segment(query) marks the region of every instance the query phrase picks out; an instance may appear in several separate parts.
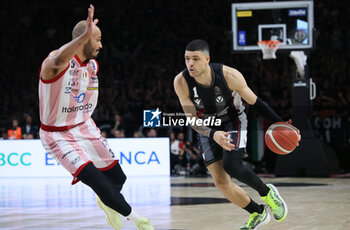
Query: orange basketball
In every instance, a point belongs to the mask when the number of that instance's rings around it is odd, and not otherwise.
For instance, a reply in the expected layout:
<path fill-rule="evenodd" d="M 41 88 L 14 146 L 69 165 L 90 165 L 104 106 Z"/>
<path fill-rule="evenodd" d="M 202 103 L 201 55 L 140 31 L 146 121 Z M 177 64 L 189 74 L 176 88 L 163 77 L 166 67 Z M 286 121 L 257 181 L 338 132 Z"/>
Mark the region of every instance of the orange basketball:
<path fill-rule="evenodd" d="M 298 138 L 298 133 L 299 131 L 293 126 L 285 122 L 278 122 L 273 124 L 268 128 L 268 129 L 265 134 L 265 142 L 269 149 L 275 153 L 283 155 L 288 154 L 294 150 L 298 144 L 299 143 Z"/>

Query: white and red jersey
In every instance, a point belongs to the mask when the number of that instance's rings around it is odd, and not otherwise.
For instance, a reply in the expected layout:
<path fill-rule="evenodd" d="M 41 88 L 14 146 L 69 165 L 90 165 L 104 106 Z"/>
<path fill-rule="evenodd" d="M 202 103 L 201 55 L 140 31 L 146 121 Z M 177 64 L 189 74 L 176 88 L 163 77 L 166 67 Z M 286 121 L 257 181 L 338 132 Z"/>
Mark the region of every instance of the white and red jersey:
<path fill-rule="evenodd" d="M 40 79 L 39 84 L 39 103 L 40 111 L 41 129 L 48 131 L 60 131 L 67 130 L 85 121 L 90 118 L 97 104 L 98 94 L 98 79 L 97 75 L 98 69 L 98 64 L 95 59 L 91 59 L 83 63 L 76 54 L 64 70 L 51 80 L 42 80 L 40 72 L 39 75 Z"/>

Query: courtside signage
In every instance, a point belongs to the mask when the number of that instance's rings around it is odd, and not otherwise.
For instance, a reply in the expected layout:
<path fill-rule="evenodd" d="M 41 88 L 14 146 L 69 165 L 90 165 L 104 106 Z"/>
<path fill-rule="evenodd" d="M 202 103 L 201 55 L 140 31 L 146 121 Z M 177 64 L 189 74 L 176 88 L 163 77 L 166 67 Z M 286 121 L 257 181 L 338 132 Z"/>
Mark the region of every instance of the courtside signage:
<path fill-rule="evenodd" d="M 0 177 L 53 177 L 72 176 L 45 151 L 41 144 L 40 140 L 0 140 Z M 113 152 L 119 157 L 121 166 L 127 176 L 148 176 L 169 175 L 170 168 L 169 155 L 169 138 L 123 138 L 121 139 L 108 139 L 109 144 Z"/>

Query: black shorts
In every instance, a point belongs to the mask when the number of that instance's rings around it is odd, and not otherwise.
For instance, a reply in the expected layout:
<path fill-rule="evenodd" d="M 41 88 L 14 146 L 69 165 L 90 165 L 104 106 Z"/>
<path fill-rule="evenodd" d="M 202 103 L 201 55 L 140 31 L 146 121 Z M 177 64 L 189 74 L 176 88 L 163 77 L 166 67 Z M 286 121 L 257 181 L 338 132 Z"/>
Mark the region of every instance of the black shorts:
<path fill-rule="evenodd" d="M 234 154 L 241 154 L 242 159 L 243 158 L 247 157 L 246 149 L 247 135 L 247 130 L 246 125 L 238 125 L 231 123 L 222 128 L 226 131 L 230 133 L 229 138 L 233 140 L 233 142 L 230 142 L 235 145 L 235 149 L 233 150 Z M 210 165 L 210 164 L 222 159 L 223 157 L 223 152 L 227 150 L 225 150 L 213 140 L 212 140 L 207 137 L 203 135 L 199 134 L 199 140 L 201 145 L 202 153 L 204 160 L 206 166 Z"/>

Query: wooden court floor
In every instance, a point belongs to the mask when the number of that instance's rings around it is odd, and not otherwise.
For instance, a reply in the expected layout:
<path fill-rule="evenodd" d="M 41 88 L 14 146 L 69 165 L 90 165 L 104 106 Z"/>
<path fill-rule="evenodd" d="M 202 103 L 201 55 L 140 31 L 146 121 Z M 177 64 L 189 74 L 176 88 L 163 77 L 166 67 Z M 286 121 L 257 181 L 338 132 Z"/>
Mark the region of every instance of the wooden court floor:
<path fill-rule="evenodd" d="M 123 192 L 126 199 L 138 212 L 151 220 L 156 229 L 163 230 L 225 230 L 238 229 L 248 218 L 247 212 L 229 203 L 213 185 L 211 178 L 159 177 L 130 177 L 124 187 Z M 107 223 L 104 214 L 95 203 L 95 195 L 91 190 L 81 183 L 73 186 L 70 185 L 71 178 L 44 178 L 18 179 L 0 178 L 0 229 L 93 229 L 111 229 Z M 281 230 L 339 230 L 350 229 L 350 178 L 263 178 L 265 182 L 272 183 L 276 185 L 289 207 L 289 214 L 283 222 L 278 223 L 271 219 L 270 223 L 260 229 Z M 255 191 L 239 183 L 253 199 L 260 202 L 258 195 Z M 136 229 L 130 222 L 124 219 L 123 224 L 123 229 Z"/>

